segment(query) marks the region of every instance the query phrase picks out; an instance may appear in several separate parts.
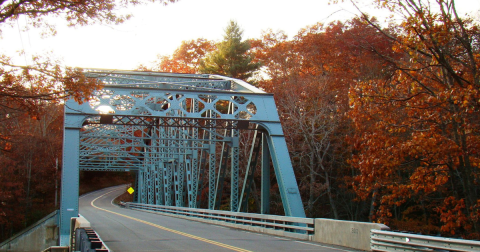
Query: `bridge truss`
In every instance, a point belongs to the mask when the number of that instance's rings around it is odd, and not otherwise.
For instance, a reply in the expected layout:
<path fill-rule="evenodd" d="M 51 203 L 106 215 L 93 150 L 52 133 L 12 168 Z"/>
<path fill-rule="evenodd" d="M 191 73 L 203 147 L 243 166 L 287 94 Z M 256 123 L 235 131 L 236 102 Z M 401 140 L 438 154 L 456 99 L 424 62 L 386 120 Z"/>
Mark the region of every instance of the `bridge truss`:
<path fill-rule="evenodd" d="M 268 94 L 242 81 L 221 76 L 91 69 L 86 72 L 89 77 L 99 79 L 105 84 L 103 89 L 95 92 L 88 103 L 80 104 L 70 99 L 65 103 L 64 144 L 60 221 L 61 246 L 68 244 L 70 218 L 78 216 L 79 171 L 127 171 L 136 173 L 135 200 L 140 203 L 197 208 L 219 209 L 224 191 L 229 190 L 229 211 L 245 211 L 248 197 L 256 167 L 261 170 L 261 213 L 268 213 L 270 200 L 270 163 L 273 166 L 286 216 L 306 217 L 272 94 Z"/>

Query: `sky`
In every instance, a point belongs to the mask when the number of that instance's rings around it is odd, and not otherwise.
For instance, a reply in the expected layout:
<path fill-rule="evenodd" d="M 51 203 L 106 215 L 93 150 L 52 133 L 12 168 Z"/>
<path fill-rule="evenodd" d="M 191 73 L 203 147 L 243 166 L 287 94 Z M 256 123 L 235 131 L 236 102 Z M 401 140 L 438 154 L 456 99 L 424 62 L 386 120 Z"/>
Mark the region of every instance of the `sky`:
<path fill-rule="evenodd" d="M 244 31 L 244 38 L 260 38 L 262 33 L 269 29 L 275 31 L 282 30 L 292 38 L 301 29 L 318 22 L 327 23 L 337 20 L 346 20 L 358 15 L 358 11 L 349 3 L 330 5 L 328 0 L 181 0 L 179 2 L 165 6 L 158 4 L 149 4 L 145 6 L 138 6 L 125 11 L 134 15 L 131 19 L 120 25 L 96 25 L 72 28 L 66 27 L 61 19 L 54 21 L 57 25 L 57 35 L 45 38 L 39 37 L 39 31 L 32 28 L 25 32 L 20 31 L 25 20 L 20 19 L 17 25 L 13 27 L 2 27 L 2 37 L 0 41 L 0 53 L 12 55 L 21 50 L 25 51 L 25 56 L 14 58 L 16 64 L 27 65 L 31 63 L 30 55 L 49 53 L 61 60 L 64 65 L 72 67 L 118 69 L 128 70 L 137 68 L 141 64 L 149 67 L 157 59 L 157 55 L 170 55 L 180 45 L 182 41 L 200 38 L 217 41 L 222 41 L 224 30 L 230 20 L 235 20 Z M 456 0 L 457 8 L 460 13 L 470 13 L 474 15 L 480 15 L 480 0 Z M 360 8 L 368 13 L 372 13 L 381 20 L 386 18 L 387 13 L 374 9 L 370 2 L 365 0 L 366 4 L 361 4 Z"/>

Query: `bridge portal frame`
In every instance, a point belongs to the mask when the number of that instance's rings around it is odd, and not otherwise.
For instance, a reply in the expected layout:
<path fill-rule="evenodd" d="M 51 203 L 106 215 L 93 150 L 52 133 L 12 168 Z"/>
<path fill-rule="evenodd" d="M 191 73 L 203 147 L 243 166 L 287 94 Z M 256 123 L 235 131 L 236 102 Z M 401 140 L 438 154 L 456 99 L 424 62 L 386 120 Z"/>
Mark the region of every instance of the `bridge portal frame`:
<path fill-rule="evenodd" d="M 140 203 L 151 203 L 182 206 L 186 200 L 189 207 L 197 207 L 198 177 L 208 169 L 208 209 L 214 209 L 217 193 L 221 191 L 221 171 L 230 165 L 230 211 L 239 211 L 243 192 L 239 194 L 239 129 L 261 130 L 264 134 L 260 137 L 262 177 L 261 194 L 261 213 L 268 212 L 270 158 L 273 165 L 286 216 L 306 217 L 273 96 L 262 91 L 242 81 L 221 76 L 89 69 L 86 74 L 90 77 L 98 79 L 105 83 L 104 88 L 96 92 L 89 102 L 81 104 L 71 100 L 65 102 L 63 161 L 60 215 L 60 245 L 69 245 L 70 219 L 78 216 L 79 170 L 118 171 L 137 170 L 137 198 Z M 229 151 L 218 154 L 217 142 L 228 146 Z"/>

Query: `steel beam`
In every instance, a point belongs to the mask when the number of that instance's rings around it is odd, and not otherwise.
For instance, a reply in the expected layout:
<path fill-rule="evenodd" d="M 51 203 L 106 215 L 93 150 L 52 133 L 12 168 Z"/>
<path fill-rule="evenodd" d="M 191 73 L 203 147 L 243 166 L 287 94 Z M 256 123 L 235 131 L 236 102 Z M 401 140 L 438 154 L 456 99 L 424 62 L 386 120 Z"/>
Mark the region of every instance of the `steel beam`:
<path fill-rule="evenodd" d="M 79 150 L 80 128 L 65 128 L 64 132 L 63 151 L 63 161 L 62 172 L 61 191 L 60 214 L 60 246 L 68 246 L 70 241 L 70 219 L 74 217 L 78 217 L 79 179 Z M 64 124 L 68 125 L 68 121 Z"/>

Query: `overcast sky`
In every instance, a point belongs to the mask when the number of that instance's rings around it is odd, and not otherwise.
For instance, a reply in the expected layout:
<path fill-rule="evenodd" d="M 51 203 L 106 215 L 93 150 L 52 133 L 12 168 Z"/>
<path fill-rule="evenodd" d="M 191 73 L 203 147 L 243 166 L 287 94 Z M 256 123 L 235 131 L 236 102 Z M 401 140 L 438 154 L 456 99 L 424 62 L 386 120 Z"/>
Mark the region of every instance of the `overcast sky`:
<path fill-rule="evenodd" d="M 65 65 L 74 67 L 120 69 L 135 69 L 139 64 L 149 65 L 156 59 L 158 54 L 170 54 L 180 45 L 181 41 L 202 38 L 218 41 L 222 40 L 223 30 L 228 24 L 229 20 L 235 20 L 244 29 L 244 38 L 260 38 L 262 32 L 268 29 L 285 31 L 290 37 L 294 36 L 300 29 L 318 22 L 327 23 L 332 21 L 349 19 L 359 13 L 350 4 L 328 5 L 329 0 L 181 0 L 177 3 L 168 5 L 152 4 L 133 8 L 127 11 L 134 15 L 130 20 L 123 24 L 115 26 L 98 25 L 75 28 L 67 28 L 62 25 L 62 20 L 58 20 L 58 32 L 56 36 L 40 40 L 38 31 L 19 32 L 19 28 L 24 20 L 20 20 L 18 27 L 8 28 L 2 27 L 3 33 L 0 42 L 0 52 L 10 55 L 19 50 L 24 50 L 28 56 L 37 53 L 52 52 L 55 57 L 62 59 Z M 457 8 L 462 12 L 472 12 L 477 13 L 480 8 L 480 0 L 456 0 Z M 386 13 L 379 12 L 367 3 L 360 7 L 367 12 L 372 13 L 381 19 L 385 18 Z M 16 59 L 16 63 L 22 65 L 29 64 L 29 57 L 21 57 Z"/>

